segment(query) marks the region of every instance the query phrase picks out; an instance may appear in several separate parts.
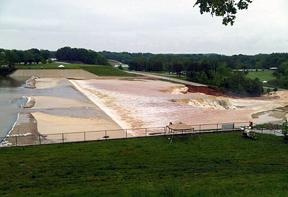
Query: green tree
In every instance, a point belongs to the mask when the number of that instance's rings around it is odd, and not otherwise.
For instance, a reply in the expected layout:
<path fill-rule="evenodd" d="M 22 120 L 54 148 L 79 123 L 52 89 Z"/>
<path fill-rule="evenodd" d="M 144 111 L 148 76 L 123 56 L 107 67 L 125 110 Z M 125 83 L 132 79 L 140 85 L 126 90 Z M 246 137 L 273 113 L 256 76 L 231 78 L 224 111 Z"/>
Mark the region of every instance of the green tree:
<path fill-rule="evenodd" d="M 9 66 L 14 66 L 14 65 L 17 61 L 18 57 L 17 59 L 17 53 L 16 55 L 15 51 L 7 51 L 5 52 L 6 56 L 6 61 Z"/>
<path fill-rule="evenodd" d="M 178 63 L 174 63 L 172 66 L 172 71 L 176 73 L 180 78 L 181 75 L 182 70 L 183 72 L 183 65 L 181 63 L 177 62 Z"/>
<path fill-rule="evenodd" d="M 41 59 L 45 59 L 45 60 L 49 59 L 51 55 L 50 51 L 46 50 L 40 50 Z"/>
<path fill-rule="evenodd" d="M 63 47 L 65 48 L 58 49 L 55 55 L 56 55 L 56 58 L 61 61 L 76 62 L 81 62 L 87 64 L 95 64 L 108 65 L 107 60 L 103 55 L 92 50 L 82 49 L 84 48 L 79 48 Z"/>
<path fill-rule="evenodd" d="M 5 65 L 7 63 L 6 59 L 6 55 L 4 51 L 3 51 L 1 52 L 0 53 L 0 65 L 1 67 Z"/>
<path fill-rule="evenodd" d="M 41 60 L 41 64 L 47 64 L 47 59 L 42 58 Z"/>
<path fill-rule="evenodd" d="M 129 68 L 130 70 L 141 71 L 145 70 L 146 64 L 146 60 L 144 56 L 140 55 L 135 57 L 134 57 L 132 61 L 129 64 Z"/>
<path fill-rule="evenodd" d="M 198 6 L 200 8 L 200 12 L 201 14 L 206 13 L 211 13 L 212 15 L 221 16 L 223 17 L 223 24 L 226 25 L 230 24 L 233 25 L 236 18 L 237 11 L 239 10 L 248 9 L 249 4 L 253 1 L 251 0 L 197 0 L 194 6 Z"/>
<path fill-rule="evenodd" d="M 34 57 L 32 52 L 30 51 L 25 51 L 23 56 L 23 60 L 24 64 L 28 64 L 26 63 L 32 64 L 33 61 L 34 63 Z"/>
<path fill-rule="evenodd" d="M 151 58 L 150 58 L 147 66 L 146 71 L 162 71 L 163 69 L 163 63 L 162 56 L 160 55 L 156 55 L 154 56 Z"/>
<path fill-rule="evenodd" d="M 118 69 L 123 70 L 123 69 L 122 65 L 119 65 Z"/>
<path fill-rule="evenodd" d="M 8 51 L 8 50 L 6 51 L 0 51 L 0 76 L 4 76 L 8 75 L 15 70 L 15 69 L 14 65 L 16 60 L 16 56 L 14 52 L 12 51 Z"/>

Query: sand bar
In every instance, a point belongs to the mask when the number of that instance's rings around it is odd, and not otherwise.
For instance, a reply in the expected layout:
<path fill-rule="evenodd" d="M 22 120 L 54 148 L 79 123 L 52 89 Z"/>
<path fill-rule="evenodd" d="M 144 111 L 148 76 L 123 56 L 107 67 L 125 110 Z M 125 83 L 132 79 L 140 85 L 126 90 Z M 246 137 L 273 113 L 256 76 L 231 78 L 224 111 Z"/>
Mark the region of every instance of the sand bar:
<path fill-rule="evenodd" d="M 47 96 L 34 96 L 35 104 L 33 108 L 34 109 L 49 109 L 64 108 L 68 108 L 87 107 L 94 107 L 94 105 L 93 103 L 85 102 L 74 99 L 63 98 L 59 97 Z"/>
<path fill-rule="evenodd" d="M 59 116 L 47 114 L 39 112 L 34 112 L 36 113 L 32 113 L 36 120 L 37 120 L 38 126 L 38 131 L 43 134 L 67 133 L 76 132 L 90 131 L 107 130 L 107 128 L 113 130 L 120 129 L 114 124 L 109 124 L 112 123 L 108 120 L 103 118 L 104 119 L 96 118 L 98 119 L 92 118 L 79 118 L 64 116 Z"/>

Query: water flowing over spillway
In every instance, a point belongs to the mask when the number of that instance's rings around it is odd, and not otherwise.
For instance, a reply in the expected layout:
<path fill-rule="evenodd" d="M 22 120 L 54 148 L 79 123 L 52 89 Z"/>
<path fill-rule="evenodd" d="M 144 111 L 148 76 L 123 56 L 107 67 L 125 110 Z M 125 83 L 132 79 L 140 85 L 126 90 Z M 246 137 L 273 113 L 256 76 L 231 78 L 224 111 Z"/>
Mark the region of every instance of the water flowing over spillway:
<path fill-rule="evenodd" d="M 261 121 L 281 121 L 287 114 L 283 113 L 283 117 L 276 118 L 271 116 L 264 118 L 260 115 L 256 117 L 253 114 L 281 107 L 288 105 L 287 92 L 279 92 L 278 95 L 266 96 L 255 98 L 234 98 L 223 95 L 223 96 L 208 95 L 203 93 L 195 92 L 189 92 L 186 86 L 165 81 L 144 79 L 96 79 L 92 80 L 71 81 L 82 91 L 88 92 L 88 97 L 97 104 L 103 106 L 110 116 L 126 128 L 153 127 L 164 126 L 171 122 L 183 122 L 187 124 L 202 124 L 230 122 L 242 122 L 252 121 L 261 123 Z"/>
<path fill-rule="evenodd" d="M 222 116 L 222 121 L 235 121 L 235 117 L 226 114 L 231 112 L 224 109 L 228 107 L 232 109 L 232 104 L 231 104 L 223 98 L 222 102 L 220 98 L 212 103 L 212 97 L 202 94 L 193 94 L 187 93 L 185 86 L 168 82 L 156 80 L 112 80 L 99 79 L 95 80 L 73 81 L 85 91 L 90 91 L 91 94 L 97 96 L 97 100 L 109 110 L 109 114 L 120 122 L 124 122 L 124 124 L 127 128 L 152 127 L 164 126 L 171 122 L 181 121 L 187 124 L 212 123 L 218 122 L 218 115 Z M 242 121 L 248 121 L 250 116 L 246 113 L 238 113 L 237 120 Z M 206 99 L 202 106 L 197 105 L 196 101 L 198 100 L 198 105 L 202 98 Z M 208 102 L 210 98 L 211 103 Z"/>

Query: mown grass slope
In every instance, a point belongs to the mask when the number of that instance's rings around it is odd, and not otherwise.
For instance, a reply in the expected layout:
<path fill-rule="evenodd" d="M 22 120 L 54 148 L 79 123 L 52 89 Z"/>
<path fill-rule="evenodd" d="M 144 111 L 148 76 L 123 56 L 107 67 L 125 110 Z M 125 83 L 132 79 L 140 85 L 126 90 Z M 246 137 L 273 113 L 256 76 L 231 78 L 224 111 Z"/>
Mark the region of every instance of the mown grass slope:
<path fill-rule="evenodd" d="M 247 76 L 248 77 L 252 79 L 256 79 L 257 78 L 261 81 L 267 81 L 267 82 L 272 80 L 276 78 L 273 75 L 273 71 L 269 70 L 264 70 L 266 71 L 249 72 Z"/>
<path fill-rule="evenodd" d="M 74 144 L 47 145 L 32 147 L 0 149 L 0 196 L 138 196 L 241 196 L 288 196 L 288 145 L 283 143 L 282 138 L 266 135 L 259 136 L 257 141 L 253 141 L 242 138 L 239 133 L 227 133 L 225 134 L 212 134 L 174 139 L 172 143 L 165 137 L 158 137 L 112 141 L 94 142 Z"/>
<path fill-rule="evenodd" d="M 131 74 L 117 68 L 111 67 L 113 66 L 103 65 L 98 65 L 78 64 L 63 64 L 64 68 L 59 68 L 58 66 L 62 64 L 60 63 L 52 63 L 48 64 L 38 64 L 24 65 L 22 64 L 16 65 L 17 70 L 18 69 L 83 69 L 99 76 L 124 76 L 122 77 L 136 76 L 135 74 Z"/>
<path fill-rule="evenodd" d="M 115 76 L 132 77 L 136 76 L 138 75 L 128 73 L 124 71 L 117 68 L 114 68 L 110 66 L 91 66 L 83 65 L 82 64 L 81 69 L 87 70 L 86 71 L 90 72 L 99 76 Z"/>

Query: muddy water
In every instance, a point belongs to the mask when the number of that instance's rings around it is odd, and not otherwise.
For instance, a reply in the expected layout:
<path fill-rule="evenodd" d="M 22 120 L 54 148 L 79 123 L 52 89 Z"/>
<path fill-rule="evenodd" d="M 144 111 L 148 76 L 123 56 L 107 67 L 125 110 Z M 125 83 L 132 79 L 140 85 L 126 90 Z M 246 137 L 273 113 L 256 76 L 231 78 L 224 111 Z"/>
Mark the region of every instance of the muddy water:
<path fill-rule="evenodd" d="M 193 125 L 196 124 L 203 124 L 223 122 L 236 122 L 234 121 L 245 122 L 251 120 L 251 116 L 249 114 L 249 109 L 239 110 L 234 110 L 226 98 L 214 98 L 214 96 L 206 95 L 202 93 L 190 93 L 185 86 L 168 82 L 156 80 L 147 80 L 137 81 L 110 79 L 109 80 L 103 79 L 96 79 L 98 80 L 80 81 L 76 83 L 84 89 L 89 91 L 97 97 L 99 102 L 109 110 L 111 116 L 123 123 L 129 128 L 154 127 L 161 127 L 166 125 L 170 122 L 182 122 Z"/>
<path fill-rule="evenodd" d="M 167 125 L 170 122 L 182 122 L 193 125 L 198 124 L 210 124 L 228 122 L 245 122 L 252 121 L 256 123 L 277 122 L 281 121 L 288 116 L 288 107 L 283 107 L 288 105 L 288 91 L 279 92 L 279 95 L 271 97 L 265 96 L 258 98 L 241 98 L 213 95 L 211 92 L 206 94 L 197 89 L 193 90 L 189 87 L 179 84 L 172 83 L 164 81 L 144 79 L 138 80 L 96 79 L 98 80 L 88 80 L 76 81 L 81 88 L 89 91 L 99 99 L 96 101 L 105 106 L 110 115 L 119 121 L 131 128 L 148 127 L 159 127 Z"/>
<path fill-rule="evenodd" d="M 6 136 L 13 126 L 16 120 L 17 120 L 18 114 L 21 110 L 21 106 L 25 104 L 26 102 L 26 98 L 23 98 L 22 95 L 25 90 L 23 86 L 25 79 L 0 78 L 0 137 L 4 137 Z M 1 138 L 0 139 L 1 142 Z"/>
<path fill-rule="evenodd" d="M 104 119 L 111 120 L 102 110 L 95 106 L 83 95 L 75 89 L 69 81 L 65 79 L 61 79 L 57 85 L 52 87 L 38 88 L 33 89 L 29 88 L 25 88 L 25 82 L 28 78 L 1 78 L 0 81 L 0 140 L 8 134 L 11 129 L 14 125 L 18 117 L 19 111 L 23 114 L 27 114 L 37 112 L 53 115 L 66 117 L 84 118 L 88 119 L 92 117 L 95 118 Z M 41 108 L 27 108 L 23 109 L 22 107 L 27 101 L 27 97 L 48 97 L 52 99 L 42 101 Z M 83 102 L 83 107 L 82 105 L 74 107 L 66 107 L 65 101 L 63 104 L 57 105 L 57 102 L 61 102 L 61 99 L 67 99 L 74 100 L 79 102 Z M 50 79 L 48 84 L 53 84 L 54 79 Z"/>
<path fill-rule="evenodd" d="M 276 108 L 273 110 L 265 111 L 253 114 L 252 117 L 259 120 L 257 121 L 260 123 L 272 122 L 273 123 L 280 123 L 287 119 L 288 113 L 288 106 L 284 106 L 286 107 L 280 107 Z"/>

